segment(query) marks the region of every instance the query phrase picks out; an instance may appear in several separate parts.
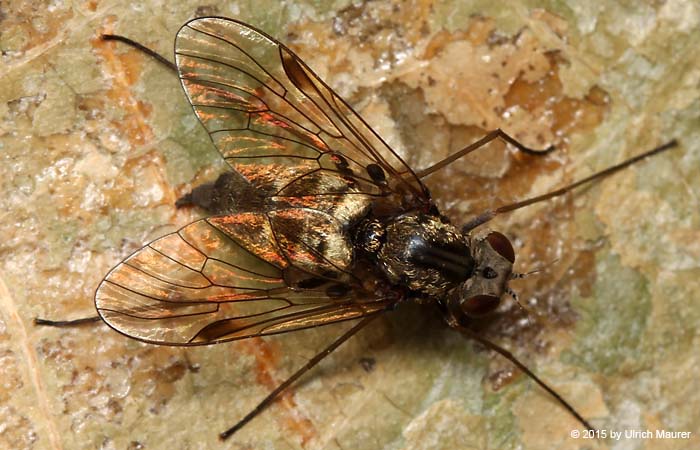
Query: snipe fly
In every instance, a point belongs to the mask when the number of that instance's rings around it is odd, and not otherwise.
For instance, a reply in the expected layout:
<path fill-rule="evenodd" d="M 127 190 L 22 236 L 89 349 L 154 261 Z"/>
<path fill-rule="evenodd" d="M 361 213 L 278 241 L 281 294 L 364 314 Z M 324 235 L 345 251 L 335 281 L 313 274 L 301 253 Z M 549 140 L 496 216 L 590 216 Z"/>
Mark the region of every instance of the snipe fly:
<path fill-rule="evenodd" d="M 69 321 L 36 320 L 37 324 L 60 326 L 102 320 L 119 333 L 147 343 L 180 346 L 207 345 L 252 337 L 273 335 L 351 320 L 357 323 L 285 381 L 238 423 L 219 435 L 226 440 L 275 400 L 284 389 L 374 319 L 406 302 L 415 301 L 438 308 L 448 326 L 504 356 L 547 391 L 587 429 L 594 428 L 573 407 L 506 350 L 471 331 L 464 322 L 493 312 L 509 289 L 508 282 L 521 276 L 514 271 L 515 252 L 507 236 L 497 231 L 474 232 L 476 228 L 501 214 L 562 195 L 584 184 L 608 176 L 640 160 L 676 146 L 675 140 L 555 191 L 483 212 L 459 227 L 440 214 L 422 179 L 497 138 L 526 153 L 541 154 L 552 150 L 529 149 L 499 129 L 431 167 L 417 172 L 410 168 L 359 115 L 286 46 L 265 33 L 239 21 L 208 16 L 187 22 L 177 33 L 174 64 L 128 38 L 104 34 L 103 39 L 120 41 L 146 52 L 177 73 L 197 117 L 232 170 L 210 183 L 199 186 L 177 201 L 176 207 L 199 207 L 210 215 L 149 243 L 113 268 L 96 289 L 95 304 L 99 317 Z"/>

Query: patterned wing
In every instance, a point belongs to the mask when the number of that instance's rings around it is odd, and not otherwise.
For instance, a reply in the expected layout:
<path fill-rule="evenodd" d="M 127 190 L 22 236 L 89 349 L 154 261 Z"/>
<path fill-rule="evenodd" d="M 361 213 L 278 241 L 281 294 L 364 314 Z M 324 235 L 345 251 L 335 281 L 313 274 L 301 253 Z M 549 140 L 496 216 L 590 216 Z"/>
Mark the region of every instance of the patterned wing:
<path fill-rule="evenodd" d="M 344 251 L 345 242 L 329 240 L 323 236 L 329 225 L 322 215 L 304 214 L 305 227 L 293 227 L 299 209 L 266 214 L 248 213 L 205 219 L 194 222 L 143 247 L 110 271 L 98 288 L 95 297 L 96 308 L 104 321 L 120 333 L 149 343 L 175 345 L 204 345 L 256 336 L 270 335 L 359 318 L 385 310 L 394 300 L 379 298 L 365 290 L 343 272 L 353 258 Z"/>
<path fill-rule="evenodd" d="M 411 170 L 346 102 L 313 73 L 309 67 L 284 45 L 262 32 L 235 20 L 211 17 L 192 20 L 179 30 L 175 44 L 176 62 L 184 89 L 197 115 L 226 161 L 269 198 L 295 198 L 294 202 L 316 207 L 333 204 L 312 198 L 323 195 L 334 197 L 351 194 L 373 201 L 380 197 L 389 198 L 396 208 L 414 208 L 428 205 L 430 201 L 427 190 Z"/>

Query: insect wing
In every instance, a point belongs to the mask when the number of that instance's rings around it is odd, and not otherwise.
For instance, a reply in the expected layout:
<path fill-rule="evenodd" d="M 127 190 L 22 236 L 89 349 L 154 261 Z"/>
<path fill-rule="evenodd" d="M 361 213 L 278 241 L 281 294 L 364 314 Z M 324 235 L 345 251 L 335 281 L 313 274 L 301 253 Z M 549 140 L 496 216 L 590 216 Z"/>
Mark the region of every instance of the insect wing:
<path fill-rule="evenodd" d="M 314 278 L 317 282 L 313 288 L 297 289 L 290 287 L 290 275 L 302 273 L 312 277 L 309 268 L 331 274 L 335 265 L 342 265 L 343 255 L 324 259 L 309 249 L 313 242 L 313 235 L 295 246 L 283 248 L 280 242 L 288 243 L 299 237 L 275 231 L 284 220 L 293 220 L 278 211 L 278 217 L 250 213 L 199 220 L 146 245 L 110 271 L 98 288 L 95 297 L 96 308 L 104 321 L 116 330 L 130 337 L 150 343 L 174 345 L 202 345 L 257 336 L 270 335 L 363 317 L 386 309 L 392 303 L 387 299 L 375 298 L 355 286 L 346 286 L 340 282 Z M 295 257 L 295 265 L 290 264 L 291 256 Z"/>
<path fill-rule="evenodd" d="M 429 197 L 426 189 L 412 171 L 352 109 L 320 79 L 288 48 L 264 33 L 238 21 L 211 17 L 192 20 L 178 31 L 175 47 L 176 63 L 184 89 L 197 115 L 226 161 L 268 197 L 295 197 L 314 202 L 313 196 L 353 194 L 367 198 L 392 197 L 392 202 L 405 208 L 429 204 Z"/>

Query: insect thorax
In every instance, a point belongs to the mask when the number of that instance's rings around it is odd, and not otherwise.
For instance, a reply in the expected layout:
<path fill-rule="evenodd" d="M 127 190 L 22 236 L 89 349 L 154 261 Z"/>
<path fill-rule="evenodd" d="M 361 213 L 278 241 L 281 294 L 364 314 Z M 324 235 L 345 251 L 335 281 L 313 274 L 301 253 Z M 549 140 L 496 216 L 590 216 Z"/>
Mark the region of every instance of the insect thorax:
<path fill-rule="evenodd" d="M 359 225 L 355 240 L 355 245 L 370 256 L 392 284 L 404 286 L 420 296 L 438 297 L 471 277 L 475 266 L 468 238 L 464 236 L 452 225 L 442 222 L 438 217 L 416 213 L 410 213 L 384 221 L 374 219 L 365 221 Z"/>

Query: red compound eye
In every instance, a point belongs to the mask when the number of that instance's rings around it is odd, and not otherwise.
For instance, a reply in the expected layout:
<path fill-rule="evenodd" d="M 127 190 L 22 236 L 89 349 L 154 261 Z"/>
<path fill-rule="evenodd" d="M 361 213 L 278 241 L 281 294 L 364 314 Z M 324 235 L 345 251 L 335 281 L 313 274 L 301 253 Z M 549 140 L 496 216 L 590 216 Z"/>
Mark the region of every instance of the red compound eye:
<path fill-rule="evenodd" d="M 461 308 L 464 313 L 468 316 L 480 316 L 494 311 L 498 306 L 500 302 L 500 298 L 492 295 L 478 295 L 468 299 L 462 303 Z"/>
<path fill-rule="evenodd" d="M 515 261 L 515 255 L 514 250 L 508 238 L 502 234 L 494 231 L 490 233 L 486 238 L 487 241 L 494 250 L 506 259 L 512 263 L 516 262 Z"/>

